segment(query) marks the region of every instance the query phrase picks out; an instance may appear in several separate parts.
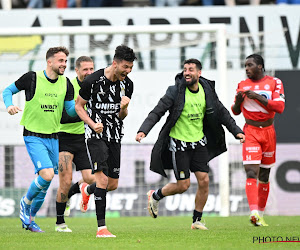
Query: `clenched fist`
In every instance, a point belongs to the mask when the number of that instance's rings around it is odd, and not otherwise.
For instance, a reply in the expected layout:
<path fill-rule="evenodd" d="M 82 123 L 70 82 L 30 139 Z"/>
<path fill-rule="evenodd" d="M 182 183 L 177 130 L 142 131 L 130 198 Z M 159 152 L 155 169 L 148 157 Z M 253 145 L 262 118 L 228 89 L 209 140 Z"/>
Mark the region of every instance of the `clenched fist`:
<path fill-rule="evenodd" d="M 97 133 L 99 134 L 103 132 L 103 124 L 101 123 L 95 123 L 93 127 L 93 130 Z"/>
<path fill-rule="evenodd" d="M 121 103 L 121 107 L 119 107 L 123 110 L 127 109 L 128 106 L 130 101 L 130 100 L 131 99 L 126 96 L 122 96 Z"/>

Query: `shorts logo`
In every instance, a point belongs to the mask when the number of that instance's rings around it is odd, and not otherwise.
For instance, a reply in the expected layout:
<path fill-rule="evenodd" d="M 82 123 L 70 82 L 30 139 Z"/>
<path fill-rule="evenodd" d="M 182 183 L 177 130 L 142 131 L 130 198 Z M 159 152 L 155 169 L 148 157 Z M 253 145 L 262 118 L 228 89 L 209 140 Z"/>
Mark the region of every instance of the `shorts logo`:
<path fill-rule="evenodd" d="M 259 151 L 259 147 L 246 147 L 246 151 L 251 152 L 258 152 Z"/>
<path fill-rule="evenodd" d="M 264 152 L 263 155 L 265 157 L 273 157 L 275 152 L 273 151 L 271 152 Z"/>
<path fill-rule="evenodd" d="M 114 168 L 113 171 L 115 173 L 119 173 L 120 172 L 120 168 Z"/>
<path fill-rule="evenodd" d="M 96 171 L 97 167 L 97 162 L 95 162 L 94 164 L 94 168 Z"/>
<path fill-rule="evenodd" d="M 180 174 L 180 178 L 185 178 L 185 174 L 184 171 L 181 171 Z"/>

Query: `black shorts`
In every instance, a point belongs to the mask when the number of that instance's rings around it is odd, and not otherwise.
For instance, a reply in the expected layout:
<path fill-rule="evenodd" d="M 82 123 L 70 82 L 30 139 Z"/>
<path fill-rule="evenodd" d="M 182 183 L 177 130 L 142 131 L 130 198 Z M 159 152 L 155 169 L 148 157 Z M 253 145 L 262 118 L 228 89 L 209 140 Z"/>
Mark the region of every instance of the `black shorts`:
<path fill-rule="evenodd" d="M 94 172 L 101 171 L 107 176 L 112 178 L 117 179 L 119 178 L 120 170 L 120 161 L 121 147 L 121 143 L 113 142 L 109 142 L 105 140 L 101 139 L 91 138 L 87 140 L 88 153 L 90 157 L 92 163 L 92 167 L 94 171 Z"/>
<path fill-rule="evenodd" d="M 197 172 L 197 171 L 209 173 L 208 158 L 208 154 L 207 147 L 205 146 L 199 146 L 194 149 L 184 151 L 180 151 L 172 152 L 172 163 L 175 176 L 177 180 L 182 180 L 190 178 L 190 171 L 193 172 Z"/>
<path fill-rule="evenodd" d="M 74 155 L 73 161 L 76 166 L 76 171 L 79 171 L 87 169 L 91 169 L 91 165 L 88 157 L 86 145 L 85 140 L 85 135 L 83 134 L 72 134 L 60 132 L 59 135 L 59 152 L 68 152 Z"/>

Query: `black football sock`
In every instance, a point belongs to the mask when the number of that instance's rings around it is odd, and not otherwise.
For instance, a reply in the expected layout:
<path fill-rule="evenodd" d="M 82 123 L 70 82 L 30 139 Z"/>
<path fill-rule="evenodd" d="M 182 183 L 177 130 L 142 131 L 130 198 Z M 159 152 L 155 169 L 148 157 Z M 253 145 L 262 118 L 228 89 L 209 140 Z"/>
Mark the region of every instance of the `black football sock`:
<path fill-rule="evenodd" d="M 95 183 L 93 183 L 87 187 L 87 193 L 91 195 L 92 194 L 95 192 L 96 185 L 96 181 Z"/>
<path fill-rule="evenodd" d="M 76 183 L 72 185 L 69 191 L 68 196 L 69 200 L 74 194 L 79 193 L 80 193 L 80 188 L 78 182 L 76 182 Z"/>
<path fill-rule="evenodd" d="M 105 221 L 106 203 L 106 193 L 107 193 L 106 189 L 97 188 L 96 186 L 95 190 L 94 195 L 96 209 L 96 213 L 98 226 L 99 227 L 105 226 Z"/>
<path fill-rule="evenodd" d="M 202 216 L 203 212 L 199 212 L 195 210 L 193 212 L 193 223 L 197 221 L 201 221 Z"/>
<path fill-rule="evenodd" d="M 165 197 L 162 193 L 162 188 L 158 189 L 153 193 L 153 198 L 158 201 L 164 198 Z"/>
<path fill-rule="evenodd" d="M 61 202 L 56 202 L 56 209 L 57 219 L 56 224 L 60 224 L 65 223 L 64 216 L 64 214 L 66 206 L 66 202 L 60 203 Z"/>

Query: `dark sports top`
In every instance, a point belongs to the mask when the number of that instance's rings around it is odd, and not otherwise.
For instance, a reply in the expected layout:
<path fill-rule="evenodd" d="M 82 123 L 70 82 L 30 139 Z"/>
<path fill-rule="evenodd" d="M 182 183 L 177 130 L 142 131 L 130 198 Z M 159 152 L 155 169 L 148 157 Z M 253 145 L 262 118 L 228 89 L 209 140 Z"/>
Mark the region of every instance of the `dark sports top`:
<path fill-rule="evenodd" d="M 119 117 L 121 97 L 124 96 L 131 98 L 133 91 L 133 83 L 127 76 L 124 81 L 119 81 L 113 82 L 107 79 L 104 74 L 104 69 L 100 69 L 87 77 L 83 82 L 82 86 L 79 92 L 79 94 L 83 99 L 87 101 L 86 108 L 87 106 L 87 112 L 89 116 L 94 122 L 98 123 L 102 123 L 104 127 L 102 133 L 98 134 L 85 123 L 85 134 L 87 139 L 94 137 L 98 139 L 102 138 L 107 141 L 120 142 L 123 136 L 122 130 L 123 126 L 123 121 Z"/>
<path fill-rule="evenodd" d="M 36 72 L 32 71 L 29 71 L 23 75 L 16 81 L 14 82 L 19 91 L 24 90 L 25 92 L 26 101 L 30 101 L 33 97 L 35 95 L 36 85 Z M 74 96 L 74 90 L 73 86 L 68 78 L 66 76 L 67 82 L 67 88 L 66 95 L 64 101 L 69 101 L 73 100 Z M 47 135 L 32 132 L 25 129 L 25 126 L 24 128 L 23 135 L 26 136 L 36 136 L 44 138 L 52 138 Z M 45 75 L 48 81 L 52 83 L 56 83 L 57 79 L 53 80 L 49 78 Z M 53 138 L 58 139 L 58 135 L 55 133 L 54 135 L 53 133 Z"/>

